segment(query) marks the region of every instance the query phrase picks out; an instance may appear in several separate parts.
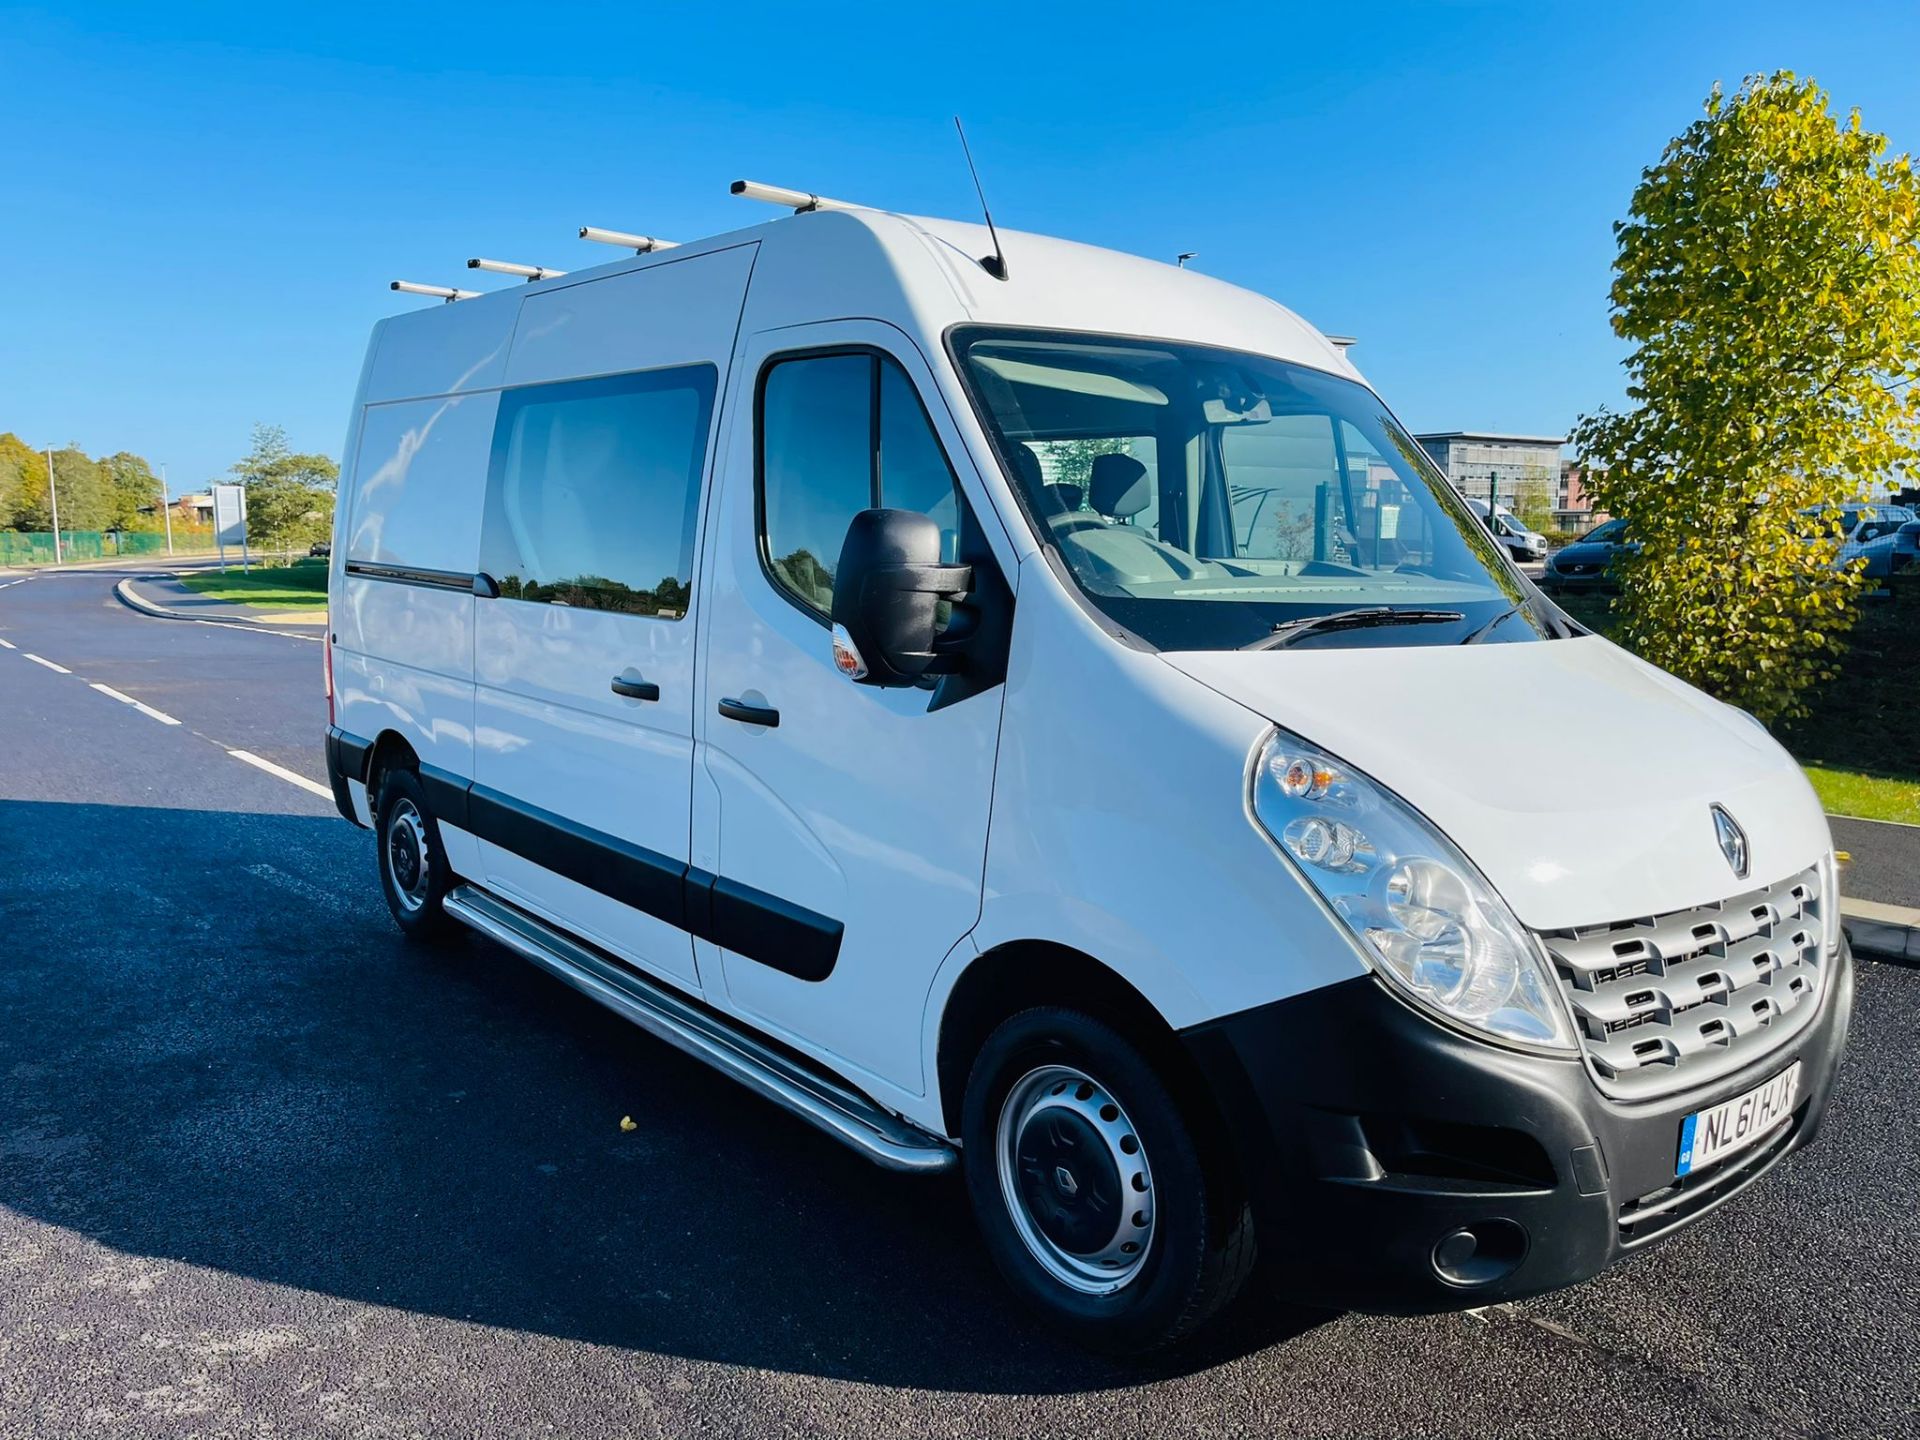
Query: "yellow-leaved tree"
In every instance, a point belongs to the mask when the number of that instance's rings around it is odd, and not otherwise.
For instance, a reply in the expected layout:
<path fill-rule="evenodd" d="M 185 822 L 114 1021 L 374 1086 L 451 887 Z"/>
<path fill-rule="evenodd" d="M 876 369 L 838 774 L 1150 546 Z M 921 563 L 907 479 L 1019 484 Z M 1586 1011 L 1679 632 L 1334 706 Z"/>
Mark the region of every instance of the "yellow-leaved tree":
<path fill-rule="evenodd" d="M 1863 129 L 1857 110 L 1838 123 L 1820 86 L 1785 72 L 1750 79 L 1730 98 L 1715 87 L 1702 117 L 1671 143 L 1634 192 L 1629 219 L 1615 226 L 1619 249 L 1611 295 L 1614 331 L 1635 345 L 1628 361 L 1630 411 L 1583 416 L 1571 440 L 1594 467 L 1589 483 L 1597 507 L 1623 518 L 1634 550 L 1621 557 L 1617 639 L 1654 663 L 1769 722 L 1802 712 L 1807 690 L 1832 674 L 1855 613 L 1860 567 L 1839 561 L 1839 506 L 1864 497 L 1920 459 L 1920 192 L 1908 156 L 1888 157 L 1885 137 Z"/>

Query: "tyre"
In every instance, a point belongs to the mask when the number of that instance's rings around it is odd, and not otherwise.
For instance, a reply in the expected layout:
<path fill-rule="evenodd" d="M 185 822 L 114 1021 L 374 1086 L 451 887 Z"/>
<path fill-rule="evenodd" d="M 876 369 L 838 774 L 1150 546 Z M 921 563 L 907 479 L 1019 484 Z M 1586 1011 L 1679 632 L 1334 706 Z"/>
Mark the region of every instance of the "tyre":
<path fill-rule="evenodd" d="M 1008 1283 L 1055 1329 L 1080 1344 L 1112 1354 L 1137 1355 L 1174 1343 L 1204 1323 L 1238 1293 L 1253 1269 L 1255 1246 L 1251 1213 L 1230 1167 L 1206 1154 L 1172 1093 L 1140 1049 L 1108 1025 L 1074 1010 L 1044 1006 L 1012 1016 L 991 1034 L 976 1060 L 963 1098 L 963 1159 L 970 1198 L 988 1249 Z"/>
<path fill-rule="evenodd" d="M 394 919 L 408 939 L 439 942 L 455 934 L 455 922 L 445 913 L 441 903 L 454 882 L 436 822 L 429 809 L 419 777 L 411 769 L 395 768 L 386 773 L 380 787 L 376 817 L 377 850 L 381 884 Z"/>

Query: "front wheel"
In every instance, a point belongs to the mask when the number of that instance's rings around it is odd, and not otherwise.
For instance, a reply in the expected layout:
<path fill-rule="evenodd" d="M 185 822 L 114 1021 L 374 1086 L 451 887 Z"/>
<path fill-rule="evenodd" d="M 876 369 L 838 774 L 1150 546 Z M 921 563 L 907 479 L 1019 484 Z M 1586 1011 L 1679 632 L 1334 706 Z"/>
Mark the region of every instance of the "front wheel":
<path fill-rule="evenodd" d="M 1044 1006 L 1015 1015 L 991 1034 L 974 1065 L 963 1103 L 964 1164 L 970 1196 L 989 1251 L 1011 1286 L 1051 1324 L 1082 1345 L 1116 1354 L 1144 1353 L 1179 1340 L 1210 1318 L 1241 1289 L 1252 1270 L 1255 1250 L 1251 1215 L 1229 1167 L 1208 1158 L 1171 1092 L 1141 1051 L 1111 1027 L 1077 1011 Z"/>
<path fill-rule="evenodd" d="M 420 778 L 409 769 L 389 770 L 380 786 L 376 825 L 381 885 L 395 921 L 410 940 L 444 941 L 455 932 L 455 923 L 441 905 L 455 879 L 448 864 L 437 823 L 430 812 Z"/>

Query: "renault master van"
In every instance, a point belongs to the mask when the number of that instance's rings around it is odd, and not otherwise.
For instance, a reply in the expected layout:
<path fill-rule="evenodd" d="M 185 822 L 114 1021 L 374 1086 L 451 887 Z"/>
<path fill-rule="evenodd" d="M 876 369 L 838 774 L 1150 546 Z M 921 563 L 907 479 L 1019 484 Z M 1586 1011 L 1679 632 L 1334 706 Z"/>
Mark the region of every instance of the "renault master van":
<path fill-rule="evenodd" d="M 1277 303 L 1197 273 L 1057 240 L 822 202 L 760 226 L 386 319 L 374 329 L 353 411 L 330 565 L 328 762 L 339 810 L 376 833 L 379 880 L 400 930 L 425 942 L 465 928 L 492 939 L 891 1170 L 961 1173 L 996 1265 L 1056 1331 L 1117 1352 L 1168 1344 L 1214 1316 L 1262 1263 L 1286 1294 L 1319 1304 L 1406 1313 L 1483 1305 L 1576 1283 L 1708 1214 L 1815 1136 L 1834 1084 L 1853 994 L 1828 824 L 1798 767 L 1757 723 L 1575 625 L 1524 577 L 1341 351 Z M 1507 784 L 1516 755 L 1579 753 L 1607 782 L 1553 792 Z"/>

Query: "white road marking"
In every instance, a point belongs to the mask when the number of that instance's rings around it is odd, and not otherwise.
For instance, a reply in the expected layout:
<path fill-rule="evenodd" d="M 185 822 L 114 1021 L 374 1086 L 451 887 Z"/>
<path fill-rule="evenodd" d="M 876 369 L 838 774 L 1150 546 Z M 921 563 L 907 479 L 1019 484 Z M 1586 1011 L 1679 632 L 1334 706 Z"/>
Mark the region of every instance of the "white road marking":
<path fill-rule="evenodd" d="M 0 646 L 10 650 L 18 649 L 15 644 L 0 637 Z"/>
<path fill-rule="evenodd" d="M 61 674 L 71 674 L 72 672 L 67 668 L 30 652 L 22 652 L 24 657 L 51 670 Z"/>
<path fill-rule="evenodd" d="M 166 725 L 177 725 L 181 723 L 178 719 L 146 705 L 142 702 L 111 687 L 100 683 L 92 683 L 89 687 L 111 698 L 131 706 L 141 713 Z"/>
<path fill-rule="evenodd" d="M 233 757 L 330 801 L 334 798 L 330 789 L 292 771 L 247 751 L 239 749 L 231 749 L 227 753 Z"/>
<path fill-rule="evenodd" d="M 253 633 L 270 634 L 318 643 L 325 637 L 314 635 L 307 635 L 284 630 L 276 630 L 263 626 L 247 624 L 243 622 L 194 619 L 192 623 L 225 629 L 239 629 Z"/>

